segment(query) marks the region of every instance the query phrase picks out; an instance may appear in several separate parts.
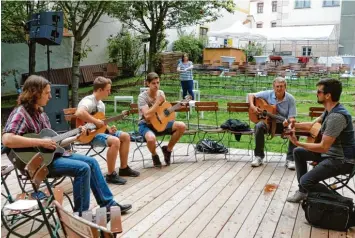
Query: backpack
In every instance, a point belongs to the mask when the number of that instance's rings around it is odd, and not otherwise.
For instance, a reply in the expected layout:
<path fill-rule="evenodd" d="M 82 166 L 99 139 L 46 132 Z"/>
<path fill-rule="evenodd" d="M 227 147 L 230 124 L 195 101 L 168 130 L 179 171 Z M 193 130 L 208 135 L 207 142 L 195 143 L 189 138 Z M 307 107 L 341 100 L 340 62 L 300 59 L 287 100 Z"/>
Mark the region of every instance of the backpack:
<path fill-rule="evenodd" d="M 247 131 L 251 130 L 249 125 L 245 122 L 243 122 L 237 119 L 229 119 L 221 125 L 222 130 L 223 129 L 227 129 L 233 131 Z"/>
<path fill-rule="evenodd" d="M 141 136 L 139 132 L 135 131 L 132 131 L 127 133 L 130 135 L 130 141 L 133 142 L 144 142 L 144 138 Z"/>
<path fill-rule="evenodd" d="M 302 207 L 305 212 L 305 216 L 309 224 L 316 227 L 340 231 L 346 231 L 350 227 L 354 225 L 354 210 L 353 199 L 334 194 L 317 192 L 310 192 L 307 197 L 302 203 Z"/>
<path fill-rule="evenodd" d="M 223 145 L 219 143 L 216 141 L 208 139 L 202 139 L 204 140 L 200 140 L 196 145 L 196 149 L 200 152 L 215 154 L 224 153 L 228 153 L 228 149 Z"/>

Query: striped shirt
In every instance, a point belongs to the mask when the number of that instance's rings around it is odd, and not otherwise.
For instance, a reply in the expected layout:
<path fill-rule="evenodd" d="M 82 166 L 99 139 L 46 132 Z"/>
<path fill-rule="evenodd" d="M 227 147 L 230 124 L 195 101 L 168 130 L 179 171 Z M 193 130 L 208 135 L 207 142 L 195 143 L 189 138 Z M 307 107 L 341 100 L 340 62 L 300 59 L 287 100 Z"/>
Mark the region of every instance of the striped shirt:
<path fill-rule="evenodd" d="M 193 80 L 192 69 L 191 69 L 187 71 L 180 72 L 180 80 L 183 81 Z M 180 62 L 178 65 L 179 68 L 180 66 L 180 70 L 184 70 L 190 67 L 191 65 L 192 67 L 192 62 L 190 61 L 186 62 L 188 63 L 184 63 Z"/>
<path fill-rule="evenodd" d="M 48 116 L 44 112 L 42 113 L 37 112 L 32 116 L 27 112 L 23 106 L 19 106 L 14 109 L 11 113 L 8 119 L 4 129 L 3 133 L 12 133 L 18 135 L 23 135 L 29 133 L 34 133 L 39 134 L 42 129 L 47 128 L 51 128 L 51 127 Z"/>

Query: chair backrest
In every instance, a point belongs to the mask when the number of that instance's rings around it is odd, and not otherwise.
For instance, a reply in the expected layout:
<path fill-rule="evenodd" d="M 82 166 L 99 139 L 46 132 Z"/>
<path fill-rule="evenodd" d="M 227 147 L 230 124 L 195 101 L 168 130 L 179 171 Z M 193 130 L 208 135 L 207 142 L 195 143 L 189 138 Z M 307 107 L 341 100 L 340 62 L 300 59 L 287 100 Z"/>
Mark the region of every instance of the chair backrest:
<path fill-rule="evenodd" d="M 229 118 L 231 118 L 231 113 L 249 113 L 249 109 L 250 105 L 249 103 L 241 103 L 227 102 L 227 111 L 229 114 Z M 250 119 L 247 120 L 249 124 L 250 126 Z"/>
<path fill-rule="evenodd" d="M 89 238 L 110 237 L 114 237 L 113 233 L 106 228 L 98 225 L 94 223 L 88 221 L 80 217 L 76 216 L 65 210 L 63 208 L 58 202 L 54 201 L 54 204 L 63 230 L 66 237 L 75 238 L 84 238 L 82 237 Z"/>
<path fill-rule="evenodd" d="M 318 117 L 322 115 L 325 109 L 323 108 L 325 107 L 310 107 L 309 110 L 309 115 L 311 118 L 312 120 L 314 117 Z"/>
<path fill-rule="evenodd" d="M 48 167 L 47 169 L 46 165 L 42 165 L 44 159 L 40 153 L 37 153 L 29 162 L 26 166 L 25 169 L 26 172 L 28 177 L 36 188 L 37 189 L 38 189 L 40 185 L 46 178 L 49 172 L 48 171 Z"/>
<path fill-rule="evenodd" d="M 197 113 L 198 125 L 199 130 L 200 128 L 200 112 L 214 112 L 215 114 L 215 119 L 216 127 L 219 127 L 218 123 L 218 119 L 217 112 L 219 111 L 218 102 L 195 102 L 195 109 Z"/>
<path fill-rule="evenodd" d="M 65 119 L 70 125 L 72 129 L 76 127 L 76 115 L 75 117 L 76 108 L 66 108 L 68 109 L 63 109 Z"/>
<path fill-rule="evenodd" d="M 132 123 L 134 130 L 135 132 L 136 130 L 136 126 L 135 115 L 139 115 L 139 113 L 138 104 L 136 103 L 131 103 L 130 106 L 130 111 L 129 109 L 130 114 L 132 117 Z M 137 119 L 138 121 L 138 118 Z"/>

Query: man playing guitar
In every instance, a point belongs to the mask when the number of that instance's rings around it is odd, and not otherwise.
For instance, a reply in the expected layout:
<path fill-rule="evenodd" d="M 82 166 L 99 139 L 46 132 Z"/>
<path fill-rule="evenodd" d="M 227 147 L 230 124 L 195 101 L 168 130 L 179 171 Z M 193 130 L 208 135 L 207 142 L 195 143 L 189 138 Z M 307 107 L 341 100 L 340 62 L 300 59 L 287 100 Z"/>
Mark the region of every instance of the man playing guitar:
<path fill-rule="evenodd" d="M 171 152 L 172 152 L 174 146 L 185 132 L 186 128 L 185 124 L 183 122 L 175 121 L 170 121 L 167 125 L 166 129 L 161 132 L 157 132 L 150 123 L 150 118 L 152 118 L 160 105 L 165 102 L 165 96 L 163 91 L 159 90 L 160 86 L 160 81 L 159 76 L 154 72 L 152 72 L 147 75 L 147 82 L 149 89 L 146 91 L 141 93 L 138 98 L 138 103 L 140 119 L 139 124 L 139 133 L 145 138 L 147 142 L 147 146 L 149 150 L 152 154 L 153 163 L 155 167 L 161 167 L 162 165 L 159 157 L 156 151 L 156 135 L 163 135 L 168 134 L 172 135 L 167 147 L 166 145 L 162 147 L 162 151 L 164 155 L 164 158 L 166 165 L 170 165 Z"/>
<path fill-rule="evenodd" d="M 281 116 L 289 120 L 281 121 L 277 120 L 275 133 L 282 133 L 284 128 L 288 126 L 289 122 L 294 123 L 297 113 L 296 108 L 295 101 L 294 97 L 290 94 L 286 92 L 287 83 L 285 79 L 281 77 L 276 77 L 273 82 L 273 90 L 262 91 L 254 94 L 248 94 L 248 99 L 250 104 L 250 108 L 253 112 L 257 114 L 261 112 L 259 108 L 254 105 L 254 98 L 261 98 L 265 99 L 268 103 L 272 105 L 276 105 L 277 113 Z M 256 167 L 260 166 L 265 156 L 264 151 L 265 138 L 264 136 L 270 129 L 264 121 L 259 121 L 255 126 L 255 147 L 254 154 L 255 156 L 250 166 Z M 288 149 L 285 166 L 289 169 L 294 170 L 295 166 L 293 156 L 293 150 L 295 147 L 290 141 Z"/>
<path fill-rule="evenodd" d="M 3 132 L 2 141 L 4 145 L 9 148 L 20 148 L 43 147 L 49 150 L 55 150 L 58 145 L 53 140 L 46 138 L 27 138 L 22 135 L 29 133 L 40 133 L 41 129 L 50 128 L 50 123 L 48 117 L 42 108 L 47 104 L 51 97 L 51 90 L 49 81 L 41 76 L 31 75 L 25 82 L 21 93 L 18 99 L 18 106 L 13 110 L 8 119 Z M 120 206 L 121 212 L 125 212 L 132 208 L 131 204 L 121 205 L 114 201 L 113 196 L 108 186 L 103 177 L 98 163 L 95 158 L 90 157 L 75 153 L 66 153 L 54 159 L 48 167 L 49 172 L 52 177 L 58 177 L 67 176 L 74 177 L 73 187 L 74 207 L 74 211 L 79 212 L 85 211 L 89 209 L 90 201 L 90 189 L 92 190 L 97 202 L 100 207 Z M 85 135 L 85 128 L 81 131 Z"/>
<path fill-rule="evenodd" d="M 124 185 L 127 181 L 119 176 L 126 176 L 137 177 L 140 173 L 131 169 L 128 165 L 128 156 L 130 145 L 130 137 L 128 133 L 122 131 L 118 131 L 115 126 L 108 127 L 110 126 L 105 125 L 103 121 L 91 116 L 97 112 L 101 112 L 105 113 L 105 106 L 102 100 L 108 97 L 110 93 L 112 83 L 110 79 L 102 77 L 98 77 L 94 80 L 93 87 L 94 91 L 93 94 L 85 97 L 79 102 L 77 110 L 75 114 L 77 117 L 83 121 L 96 124 L 96 128 L 107 127 L 106 133 L 100 133 L 96 135 L 91 143 L 97 146 L 108 146 L 109 148 L 107 152 L 107 161 L 108 173 L 105 180 L 109 183 Z M 115 171 L 115 167 L 118 151 L 120 155 L 120 165 L 119 174 Z"/>
<path fill-rule="evenodd" d="M 320 143 L 307 143 L 299 142 L 293 133 L 288 137 L 298 148 L 294 149 L 294 154 L 296 166 L 297 177 L 299 185 L 299 190 L 292 196 L 287 198 L 287 201 L 297 203 L 306 198 L 308 192 L 320 192 L 331 193 L 331 191 L 324 185 L 319 182 L 338 175 L 351 173 L 354 166 L 354 162 L 349 162 L 355 158 L 355 141 L 354 130 L 352 122 L 352 116 L 343 105 L 339 103 L 342 90 L 342 85 L 339 80 L 328 78 L 320 80 L 317 84 L 317 98 L 319 103 L 324 105 L 325 111 L 322 115 L 313 122 L 296 123 L 293 129 L 304 130 L 309 130 L 315 122 L 322 123 L 321 130 L 322 137 Z M 307 173 L 307 161 L 311 161 L 318 162 L 318 165 Z"/>

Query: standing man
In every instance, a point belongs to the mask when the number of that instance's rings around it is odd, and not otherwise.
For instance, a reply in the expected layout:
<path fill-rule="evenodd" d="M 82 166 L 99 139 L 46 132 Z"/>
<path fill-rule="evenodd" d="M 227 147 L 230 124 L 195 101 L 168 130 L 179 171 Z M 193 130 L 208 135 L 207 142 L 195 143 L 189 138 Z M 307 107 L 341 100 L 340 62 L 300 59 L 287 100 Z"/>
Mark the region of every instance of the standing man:
<path fill-rule="evenodd" d="M 317 122 L 322 124 L 320 132 L 322 136 L 320 143 L 307 143 L 299 142 L 294 135 L 290 136 L 290 140 L 298 147 L 294 151 L 294 155 L 296 166 L 297 177 L 299 184 L 299 190 L 292 196 L 287 198 L 287 201 L 297 203 L 306 198 L 308 192 L 321 192 L 330 193 L 331 191 L 324 185 L 319 182 L 324 180 L 339 175 L 351 173 L 354 165 L 348 161 L 355 158 L 355 141 L 354 130 L 352 122 L 352 116 L 339 101 L 342 91 L 342 85 L 339 80 L 328 78 L 320 80 L 317 84 L 317 98 L 319 103 L 324 105 L 325 111 L 322 115 L 313 122 L 295 123 L 295 129 L 309 131 L 313 124 Z M 307 172 L 307 161 L 314 161 L 319 163 L 311 171 Z"/>
<path fill-rule="evenodd" d="M 51 97 L 51 90 L 49 81 L 41 76 L 31 75 L 25 82 L 22 92 L 18 99 L 18 106 L 11 113 L 4 128 L 2 139 L 4 146 L 11 148 L 19 148 L 42 147 L 53 150 L 57 147 L 56 142 L 50 139 L 32 138 L 27 138 L 22 135 L 29 133 L 34 133 L 38 134 L 43 128 L 50 128 L 50 123 L 47 115 L 43 111 L 43 107 L 47 104 Z M 100 207 L 106 207 L 109 212 L 109 207 L 114 206 L 120 206 L 121 212 L 125 212 L 132 208 L 131 204 L 124 205 L 120 205 L 113 200 L 113 196 L 101 172 L 100 167 L 95 158 L 90 157 L 75 153 L 67 152 L 59 157 L 54 159 L 52 163 L 48 166 L 49 174 L 54 177 L 60 177 L 65 176 L 74 177 L 73 187 L 74 209 L 75 212 L 86 211 L 89 209 L 90 201 L 90 188 L 97 202 Z M 86 133 L 84 128 L 83 133 Z"/>
<path fill-rule="evenodd" d="M 291 123 L 295 123 L 295 118 L 297 114 L 296 108 L 295 101 L 294 97 L 290 94 L 286 92 L 287 83 L 285 79 L 281 77 L 276 77 L 273 82 L 273 90 L 262 91 L 254 94 L 249 94 L 248 98 L 250 105 L 250 109 L 255 113 L 260 113 L 260 109 L 254 105 L 254 98 L 262 98 L 267 101 L 271 105 L 276 105 L 278 115 L 288 119 Z M 257 167 L 261 165 L 265 156 L 264 150 L 265 140 L 264 136 L 270 129 L 264 121 L 259 121 L 255 126 L 255 143 L 254 158 L 251 164 L 252 167 Z M 295 170 L 295 165 L 293 155 L 293 150 L 296 146 L 290 142 L 289 143 L 285 166 L 291 170 Z M 284 128 L 288 126 L 289 124 L 286 119 L 284 122 L 276 120 L 276 133 L 282 133 Z"/>
<path fill-rule="evenodd" d="M 108 97 L 110 93 L 112 83 L 110 79 L 103 77 L 98 77 L 94 80 L 93 87 L 93 94 L 85 97 L 80 101 L 75 115 L 84 122 L 93 123 L 99 128 L 107 126 L 106 133 L 101 133 L 96 135 L 91 143 L 96 146 L 102 146 L 100 147 L 108 146 L 109 148 L 107 152 L 107 161 L 108 173 L 105 180 L 109 183 L 122 185 L 128 182 L 119 176 L 126 176 L 137 177 L 140 173 L 131 169 L 128 165 L 128 156 L 130 145 L 130 137 L 128 133 L 117 130 L 115 126 L 109 126 L 105 125 L 103 121 L 92 116 L 97 112 L 101 112 L 105 113 L 105 106 L 102 100 Z M 115 170 L 116 160 L 119 152 L 120 158 L 120 164 L 119 175 Z"/>
<path fill-rule="evenodd" d="M 147 84 L 149 88 L 147 91 L 141 93 L 138 98 L 138 103 L 140 119 L 138 126 L 139 126 L 139 133 L 145 138 L 147 142 L 147 146 L 152 155 L 153 163 L 155 167 L 161 167 L 162 165 L 159 157 L 156 151 L 156 135 L 163 135 L 167 134 L 172 135 L 167 147 L 163 145 L 162 149 L 166 165 L 170 165 L 171 155 L 173 148 L 178 141 L 184 133 L 186 129 L 186 125 L 182 122 L 176 121 L 170 121 L 167 125 L 166 129 L 162 132 L 157 132 L 150 123 L 150 119 L 154 116 L 157 109 L 165 100 L 165 95 L 163 91 L 159 90 L 160 86 L 160 81 L 159 76 L 154 72 L 152 72 L 147 75 Z"/>

